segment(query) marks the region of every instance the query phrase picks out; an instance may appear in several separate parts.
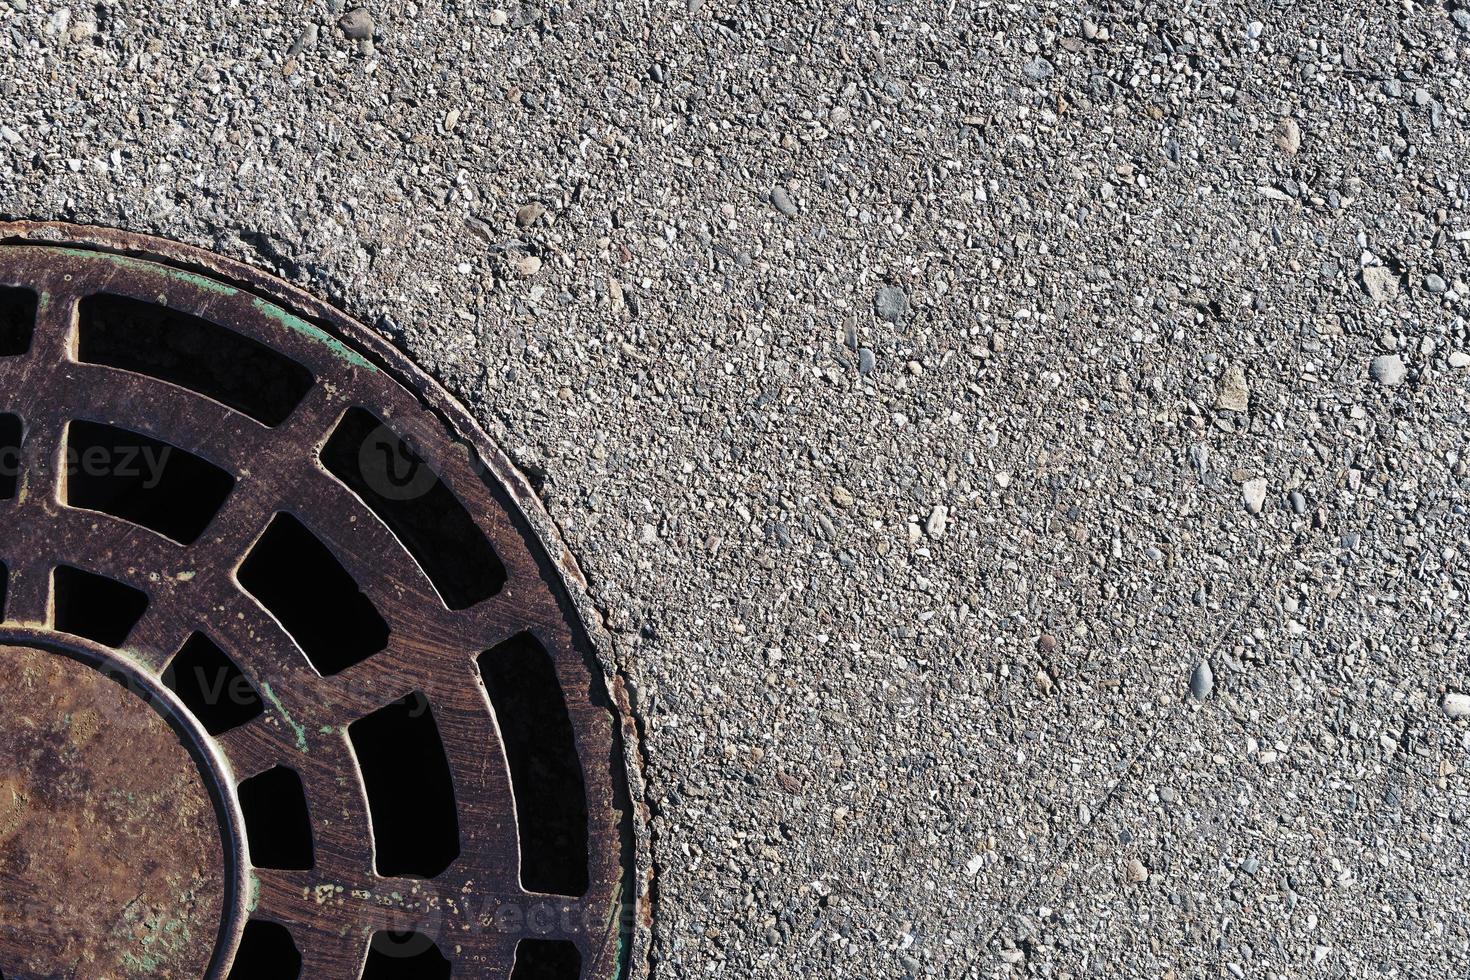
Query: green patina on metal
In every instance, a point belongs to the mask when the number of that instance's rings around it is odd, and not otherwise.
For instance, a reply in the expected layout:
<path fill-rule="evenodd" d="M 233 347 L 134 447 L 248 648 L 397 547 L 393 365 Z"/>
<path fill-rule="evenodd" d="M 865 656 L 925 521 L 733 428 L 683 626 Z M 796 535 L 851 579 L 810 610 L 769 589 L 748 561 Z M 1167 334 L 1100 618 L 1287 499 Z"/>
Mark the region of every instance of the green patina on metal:
<path fill-rule="evenodd" d="M 60 254 L 95 262 L 103 262 L 125 269 L 165 276 L 192 287 L 231 297 L 238 295 L 241 290 L 199 274 L 123 255 L 70 248 L 57 248 Z M 256 297 L 252 301 L 256 310 L 291 330 L 309 338 L 329 349 L 336 357 L 353 366 L 376 372 L 376 365 L 324 330 L 266 300 Z"/>
<path fill-rule="evenodd" d="M 613 980 L 626 975 L 630 960 L 631 951 L 628 945 L 628 933 L 622 928 L 624 885 L 620 882 L 615 893 L 613 902 L 610 909 L 608 927 L 609 931 L 616 933 L 617 952 L 614 961 L 615 965 Z"/>
<path fill-rule="evenodd" d="M 135 955 L 131 953 L 124 953 L 123 961 L 129 972 L 135 975 L 146 976 L 154 975 L 162 964 L 161 958 L 152 954 L 146 953 L 141 957 Z"/>
<path fill-rule="evenodd" d="M 377 369 L 374 364 L 339 340 L 313 324 L 263 299 L 255 298 L 252 303 L 258 311 L 288 328 L 326 346 L 335 356 L 349 364 L 375 373 Z"/>
<path fill-rule="evenodd" d="M 164 275 L 193 287 L 206 290 L 224 296 L 234 296 L 240 291 L 233 287 L 198 274 L 123 255 L 69 248 L 55 249 L 61 254 L 96 262 L 104 262 L 128 270 Z"/>
<path fill-rule="evenodd" d="M 304 726 L 296 723 L 272 689 L 269 683 L 262 683 L 262 690 L 285 724 L 292 729 L 295 734 L 297 748 L 304 753 L 308 752 L 308 744 Z"/>
<path fill-rule="evenodd" d="M 261 885 L 258 876 L 252 871 L 249 875 L 247 890 L 248 892 L 246 904 L 246 908 L 247 914 L 253 914 L 257 909 L 259 905 L 261 894 Z"/>
<path fill-rule="evenodd" d="M 151 917 L 135 924 L 147 932 L 137 941 L 144 949 L 142 956 L 128 952 L 123 954 L 123 962 L 130 972 L 144 976 L 155 976 L 178 956 L 187 954 L 192 945 L 192 938 L 187 923 L 155 917 Z"/>

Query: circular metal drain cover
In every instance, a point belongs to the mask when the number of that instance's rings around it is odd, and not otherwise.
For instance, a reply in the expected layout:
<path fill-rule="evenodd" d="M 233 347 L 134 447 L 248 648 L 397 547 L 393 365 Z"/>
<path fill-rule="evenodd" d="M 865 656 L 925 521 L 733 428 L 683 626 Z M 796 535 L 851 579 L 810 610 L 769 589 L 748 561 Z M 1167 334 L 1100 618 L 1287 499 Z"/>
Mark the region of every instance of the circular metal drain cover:
<path fill-rule="evenodd" d="M 393 349 L 340 313 L 249 267 L 173 243 L 73 225 L 0 223 L 0 709 L 0 978 L 491 978 L 573 980 L 641 974 L 646 945 L 641 826 L 629 796 L 628 719 L 605 684 L 576 571 L 524 483 L 463 410 Z"/>

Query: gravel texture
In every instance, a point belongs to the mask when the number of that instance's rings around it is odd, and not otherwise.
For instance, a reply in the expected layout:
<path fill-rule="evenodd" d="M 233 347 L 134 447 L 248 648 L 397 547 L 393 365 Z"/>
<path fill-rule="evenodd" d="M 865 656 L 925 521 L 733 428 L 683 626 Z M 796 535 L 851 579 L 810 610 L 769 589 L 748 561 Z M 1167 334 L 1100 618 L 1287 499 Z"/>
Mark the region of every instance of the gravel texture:
<path fill-rule="evenodd" d="M 0 0 L 0 212 L 154 231 L 256 263 L 330 298 L 410 352 L 483 418 L 533 480 L 591 580 L 643 724 L 658 892 L 654 977 L 1443 977 L 1470 972 L 1470 651 L 1467 647 L 1467 302 L 1470 4 L 1101 4 L 1096 8 L 984 3 L 731 4 L 728 0 L 508 6 L 88 3 Z"/>

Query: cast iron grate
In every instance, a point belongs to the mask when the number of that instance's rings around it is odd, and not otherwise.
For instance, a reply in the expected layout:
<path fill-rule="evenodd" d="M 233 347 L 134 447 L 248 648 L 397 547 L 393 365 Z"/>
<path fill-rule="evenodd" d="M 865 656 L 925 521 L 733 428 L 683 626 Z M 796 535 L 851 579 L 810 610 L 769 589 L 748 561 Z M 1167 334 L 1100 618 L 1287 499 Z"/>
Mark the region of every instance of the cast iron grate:
<path fill-rule="evenodd" d="M 241 839 L 230 859 L 239 884 L 210 967 L 209 978 L 532 977 L 560 980 L 628 975 L 631 961 L 626 897 L 634 893 L 632 826 L 619 719 L 559 566 L 524 517 L 528 499 L 505 461 L 455 405 L 399 356 L 342 315 L 247 267 L 170 243 L 67 225 L 0 225 L 0 588 L 6 642 L 64 633 L 158 682 L 193 716 Z M 0 936 L 0 976 L 25 978 L 26 960 Z"/>

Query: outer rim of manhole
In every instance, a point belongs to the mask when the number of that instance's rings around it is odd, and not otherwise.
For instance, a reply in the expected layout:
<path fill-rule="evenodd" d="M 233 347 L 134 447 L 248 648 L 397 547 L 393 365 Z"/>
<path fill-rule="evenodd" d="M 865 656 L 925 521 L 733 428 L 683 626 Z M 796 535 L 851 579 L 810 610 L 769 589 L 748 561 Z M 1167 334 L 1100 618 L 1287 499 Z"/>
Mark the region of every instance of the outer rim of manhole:
<path fill-rule="evenodd" d="M 392 378 L 415 395 L 453 434 L 473 446 L 490 475 L 497 481 L 555 569 L 559 585 L 577 613 L 578 623 L 603 673 L 607 691 L 617 710 L 614 724 L 632 812 L 626 815 L 632 838 L 632 880 L 638 894 L 633 897 L 631 913 L 622 918 L 632 931 L 626 936 L 629 980 L 643 980 L 651 975 L 650 950 L 656 892 L 651 854 L 650 818 L 644 790 L 642 732 L 623 678 L 615 667 L 611 641 L 600 613 L 588 594 L 589 583 L 530 483 L 501 449 L 500 431 L 488 432 L 482 422 L 398 348 L 347 314 L 281 278 L 234 259 L 167 239 L 107 228 L 51 221 L 0 221 L 0 246 L 65 247 L 140 259 L 214 279 L 282 306 L 332 334 L 371 359 Z"/>

